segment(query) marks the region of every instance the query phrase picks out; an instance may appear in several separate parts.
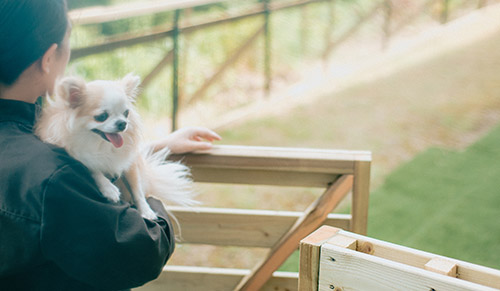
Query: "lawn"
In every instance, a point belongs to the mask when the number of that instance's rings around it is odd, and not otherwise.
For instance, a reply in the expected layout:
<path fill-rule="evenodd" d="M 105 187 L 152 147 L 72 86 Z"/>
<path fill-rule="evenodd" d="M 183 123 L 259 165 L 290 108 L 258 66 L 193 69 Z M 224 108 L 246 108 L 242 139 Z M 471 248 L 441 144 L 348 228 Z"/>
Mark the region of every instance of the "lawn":
<path fill-rule="evenodd" d="M 496 127 L 485 137 L 463 151 L 453 151 L 437 148 L 432 148 L 418 155 L 410 162 L 403 165 L 388 176 L 384 184 L 372 193 L 369 220 L 369 235 L 380 239 L 459 259 L 500 269 L 500 127 Z"/>

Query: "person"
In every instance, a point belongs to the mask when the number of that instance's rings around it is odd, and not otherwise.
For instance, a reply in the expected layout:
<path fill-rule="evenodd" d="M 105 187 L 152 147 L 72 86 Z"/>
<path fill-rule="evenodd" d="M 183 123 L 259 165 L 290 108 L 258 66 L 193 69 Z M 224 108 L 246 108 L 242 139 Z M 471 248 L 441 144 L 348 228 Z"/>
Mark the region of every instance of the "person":
<path fill-rule="evenodd" d="M 63 74 L 70 56 L 69 40 L 71 29 L 67 14 L 66 0 L 1 0 L 0 5 L 0 252 L 0 290 L 122 290 L 142 285 L 156 278 L 174 250 L 174 235 L 170 221 L 162 204 L 153 198 L 148 198 L 148 202 L 159 217 L 155 220 L 144 219 L 134 207 L 127 202 L 111 203 L 100 193 L 87 168 L 72 158 L 62 149 L 42 142 L 32 133 L 38 110 L 36 99 L 53 93 L 56 79 Z M 175 153 L 179 153 L 210 148 L 212 140 L 221 139 L 215 132 L 204 128 L 185 128 L 174 133 L 153 145 L 158 149 L 167 146 Z"/>

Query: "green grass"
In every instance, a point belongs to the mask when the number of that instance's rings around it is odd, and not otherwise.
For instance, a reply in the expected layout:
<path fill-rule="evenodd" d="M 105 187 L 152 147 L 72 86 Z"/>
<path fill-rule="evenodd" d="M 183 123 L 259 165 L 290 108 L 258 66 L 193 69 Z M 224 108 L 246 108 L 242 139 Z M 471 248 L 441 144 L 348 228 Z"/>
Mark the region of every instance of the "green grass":
<path fill-rule="evenodd" d="M 369 236 L 394 243 L 494 268 L 500 269 L 500 141 L 500 125 L 482 139 L 462 152 L 453 151 L 437 148 L 432 148 L 418 155 L 411 161 L 403 165 L 388 176 L 384 184 L 371 194 L 368 232 Z M 297 251 L 281 266 L 280 271 L 298 271 L 299 259 Z"/>
<path fill-rule="evenodd" d="M 381 239 L 411 247 L 495 268 L 500 268 L 500 154 L 500 127 L 497 127 L 484 138 L 461 153 L 435 148 L 429 149 L 395 171 L 388 177 L 382 187 L 372 193 L 369 220 L 369 235 Z"/>

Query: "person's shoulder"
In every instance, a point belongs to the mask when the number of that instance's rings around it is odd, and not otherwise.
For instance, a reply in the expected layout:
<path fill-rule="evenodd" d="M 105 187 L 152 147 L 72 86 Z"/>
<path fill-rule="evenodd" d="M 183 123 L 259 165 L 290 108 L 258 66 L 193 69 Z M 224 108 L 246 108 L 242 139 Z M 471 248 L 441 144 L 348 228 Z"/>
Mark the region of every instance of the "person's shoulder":
<path fill-rule="evenodd" d="M 66 167 L 75 167 L 79 168 L 84 167 L 81 163 L 69 155 L 65 149 L 51 144 L 46 143 L 42 141 L 35 136 L 31 136 L 31 141 L 28 143 L 32 145 L 31 146 L 27 155 L 26 159 L 32 161 L 32 165 L 35 171 L 39 169 L 42 172 L 50 173 L 56 171 L 61 168 Z"/>
<path fill-rule="evenodd" d="M 73 158 L 63 149 L 43 142 L 35 136 L 31 134 L 16 134 L 9 136 L 9 139 L 0 140 L 1 145 L 0 152 L 0 199 L 1 211 L 15 217 L 30 220 L 35 222 L 40 220 L 44 194 L 49 183 L 57 183 L 56 179 L 65 179 L 69 181 L 73 179 L 83 179 L 89 184 L 94 184 L 93 180 L 87 168 L 78 161 Z"/>

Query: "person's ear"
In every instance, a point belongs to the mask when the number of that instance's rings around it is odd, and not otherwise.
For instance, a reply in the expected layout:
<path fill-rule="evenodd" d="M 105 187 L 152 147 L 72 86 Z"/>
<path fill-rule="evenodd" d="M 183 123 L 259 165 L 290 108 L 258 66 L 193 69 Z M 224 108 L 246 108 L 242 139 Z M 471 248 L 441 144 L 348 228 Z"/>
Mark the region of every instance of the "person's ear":
<path fill-rule="evenodd" d="M 53 64 L 56 60 L 56 56 L 58 45 L 54 43 L 49 48 L 44 54 L 42 57 L 41 62 L 41 68 L 44 73 L 49 74 L 51 70 Z"/>

